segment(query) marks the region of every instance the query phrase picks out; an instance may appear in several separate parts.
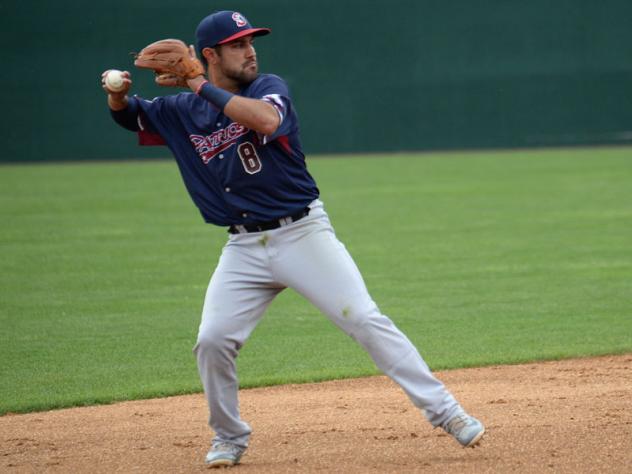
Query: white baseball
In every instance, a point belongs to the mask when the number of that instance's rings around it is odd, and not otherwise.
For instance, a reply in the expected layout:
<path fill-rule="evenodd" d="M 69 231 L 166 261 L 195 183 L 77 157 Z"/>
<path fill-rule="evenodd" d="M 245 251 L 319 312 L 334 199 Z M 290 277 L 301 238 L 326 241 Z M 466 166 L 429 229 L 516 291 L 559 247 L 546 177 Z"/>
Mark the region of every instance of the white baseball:
<path fill-rule="evenodd" d="M 105 78 L 105 83 L 108 89 L 114 92 L 117 92 L 124 89 L 124 79 L 122 73 L 122 71 L 118 70 L 110 70 Z"/>

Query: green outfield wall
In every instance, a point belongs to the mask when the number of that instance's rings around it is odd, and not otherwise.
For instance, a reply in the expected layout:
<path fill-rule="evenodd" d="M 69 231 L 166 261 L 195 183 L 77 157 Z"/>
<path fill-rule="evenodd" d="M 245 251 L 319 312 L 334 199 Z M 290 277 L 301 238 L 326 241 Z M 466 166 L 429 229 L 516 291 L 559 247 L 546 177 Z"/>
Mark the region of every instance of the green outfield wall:
<path fill-rule="evenodd" d="M 274 34 L 256 41 L 261 71 L 278 73 L 288 81 L 301 119 L 303 144 L 307 153 L 323 153 L 612 144 L 632 143 L 632 0 L 508 0 L 298 1 L 282 0 L 222 2 L 204 1 L 129 0 L 108 5 L 104 2 L 10 0 L 0 3 L 3 67 L 0 75 L 2 112 L 0 161 L 113 159 L 169 156 L 167 148 L 138 148 L 135 136 L 118 128 L 110 119 L 100 85 L 100 73 L 107 68 L 133 69 L 132 52 L 157 39 L 173 36 L 192 43 L 196 25 L 203 16 L 217 9 L 239 9 L 257 26 L 271 26 Z M 154 86 L 149 71 L 134 71 L 135 93 L 148 98 L 171 91 Z"/>

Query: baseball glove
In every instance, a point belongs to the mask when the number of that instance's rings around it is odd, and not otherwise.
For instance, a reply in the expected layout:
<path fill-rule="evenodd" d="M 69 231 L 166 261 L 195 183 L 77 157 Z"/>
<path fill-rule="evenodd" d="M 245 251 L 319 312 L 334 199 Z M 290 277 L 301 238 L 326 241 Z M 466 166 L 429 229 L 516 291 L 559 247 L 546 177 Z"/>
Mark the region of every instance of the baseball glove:
<path fill-rule="evenodd" d="M 154 42 L 142 49 L 140 53 L 136 54 L 134 64 L 136 67 L 154 70 L 156 77 L 156 83 L 163 86 L 176 86 L 187 87 L 187 80 L 204 74 L 204 68 L 201 63 L 197 58 L 193 46 L 188 46 L 180 40 L 174 39 L 165 39 Z"/>

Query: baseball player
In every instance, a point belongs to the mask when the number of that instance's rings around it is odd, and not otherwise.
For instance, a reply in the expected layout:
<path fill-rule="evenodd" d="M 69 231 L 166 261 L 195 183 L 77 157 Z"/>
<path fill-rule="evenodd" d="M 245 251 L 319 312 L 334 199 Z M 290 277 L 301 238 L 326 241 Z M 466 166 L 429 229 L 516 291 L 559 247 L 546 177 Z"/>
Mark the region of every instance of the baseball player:
<path fill-rule="evenodd" d="M 196 29 L 197 51 L 180 52 L 179 63 L 192 63 L 194 73 L 175 74 L 154 64 L 155 56 L 140 54 L 136 64 L 156 70 L 159 85 L 185 85 L 190 91 L 149 100 L 127 95 L 132 85 L 130 73 L 124 72 L 124 88 L 116 93 L 103 82 L 113 119 L 122 126 L 139 134 L 141 144 L 165 143 L 173 153 L 188 192 L 206 222 L 227 228 L 229 235 L 207 289 L 197 341 L 194 351 L 210 412 L 210 425 L 215 434 L 205 462 L 211 467 L 237 465 L 247 447 L 252 428 L 240 417 L 238 405 L 238 383 L 234 359 L 275 296 L 290 286 L 318 307 L 331 321 L 366 349 L 379 369 L 399 384 L 432 425 L 442 427 L 464 446 L 476 445 L 484 433 L 483 425 L 465 411 L 431 371 L 409 339 L 380 310 L 370 296 L 354 261 L 334 233 L 316 184 L 307 169 L 300 141 L 297 115 L 287 84 L 278 76 L 259 73 L 253 39 L 271 33 L 268 28 L 254 28 L 240 12 L 219 11 L 204 18 Z M 161 43 L 148 53 L 162 54 L 168 47 Z"/>

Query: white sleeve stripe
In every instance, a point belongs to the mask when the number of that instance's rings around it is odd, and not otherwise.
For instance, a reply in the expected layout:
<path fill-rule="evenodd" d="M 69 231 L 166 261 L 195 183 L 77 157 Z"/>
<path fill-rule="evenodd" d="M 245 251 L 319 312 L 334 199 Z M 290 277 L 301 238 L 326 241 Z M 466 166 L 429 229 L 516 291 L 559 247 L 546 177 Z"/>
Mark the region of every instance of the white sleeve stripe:
<path fill-rule="evenodd" d="M 280 95 L 278 94 L 269 94 L 264 96 L 263 95 L 262 99 L 277 105 L 278 106 L 282 108 L 284 108 L 284 104 L 282 99 Z"/>
<path fill-rule="evenodd" d="M 283 122 L 284 119 L 285 105 L 279 94 L 270 94 L 262 97 L 262 101 L 263 100 L 269 103 L 275 107 L 279 116 L 280 120 L 279 125 Z"/>

